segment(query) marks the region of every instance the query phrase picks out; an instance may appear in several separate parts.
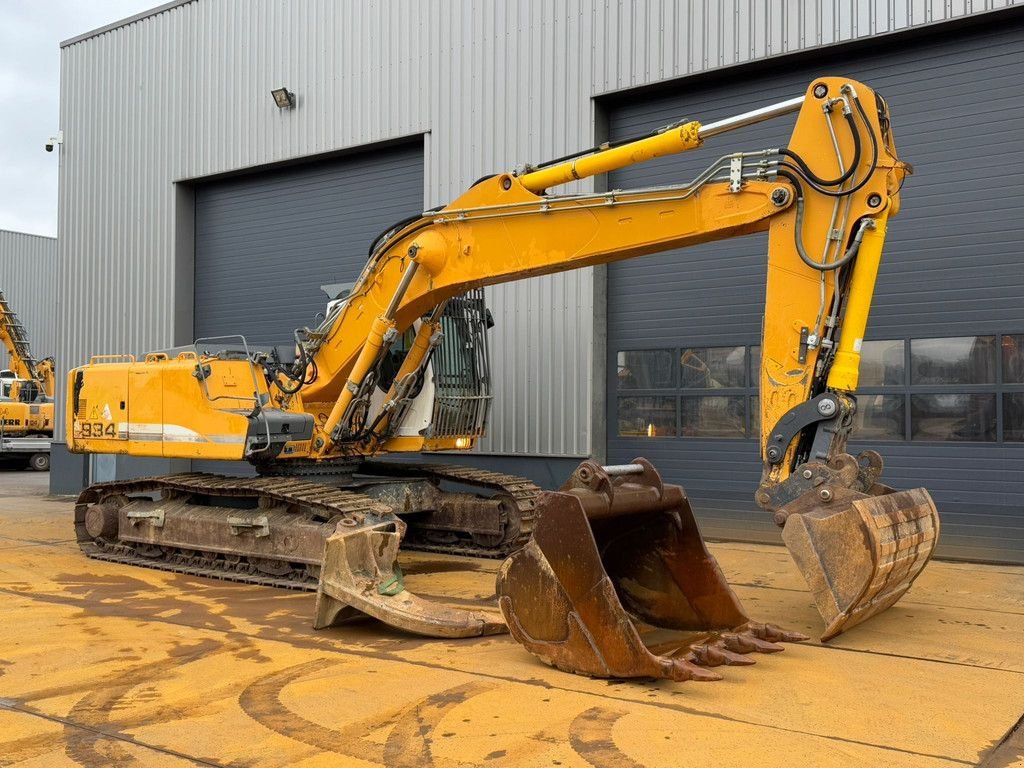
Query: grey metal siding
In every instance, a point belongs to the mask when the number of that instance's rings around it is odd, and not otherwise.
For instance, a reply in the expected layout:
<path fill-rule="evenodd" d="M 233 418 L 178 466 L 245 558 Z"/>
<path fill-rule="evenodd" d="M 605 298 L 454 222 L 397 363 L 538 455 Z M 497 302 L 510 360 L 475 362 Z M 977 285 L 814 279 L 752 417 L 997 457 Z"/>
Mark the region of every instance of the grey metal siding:
<path fill-rule="evenodd" d="M 294 328 L 316 326 L 315 315 L 324 311 L 328 298 L 320 285 L 353 282 L 365 264 L 369 243 L 381 232 L 400 219 L 420 213 L 422 201 L 423 163 L 422 140 L 410 145 L 364 152 L 352 157 L 324 161 L 199 185 L 195 192 L 195 337 L 242 333 L 253 343 L 282 343 L 290 347 Z"/>
<path fill-rule="evenodd" d="M 1024 100 L 1016 86 L 1024 70 L 1024 24 L 1018 19 L 972 33 L 923 41 L 887 52 L 809 58 L 803 65 L 744 73 L 735 79 L 696 89 L 681 81 L 672 93 L 610 106 L 611 137 L 621 137 L 686 116 L 708 121 L 802 92 L 816 73 L 842 73 L 870 84 L 889 101 L 900 155 L 916 168 L 904 188 L 903 209 L 890 225 L 886 252 L 867 338 L 939 337 L 997 333 L 1024 333 L 1020 299 L 1024 291 L 1024 173 L 1024 151 L 1015 137 L 1024 113 Z M 738 538 L 777 540 L 778 535 L 750 499 L 760 475 L 756 441 L 735 439 L 627 439 L 614 437 L 616 349 L 759 343 L 764 286 L 765 235 L 758 235 L 609 267 L 609 459 L 620 462 L 641 454 L 657 461 L 667 478 L 687 486 L 708 534 Z M 897 487 L 927 486 L 932 492 L 943 516 L 942 555 L 1024 563 L 1024 443 L 877 442 L 887 461 L 886 481 Z M 783 145 L 792 124 L 792 118 L 726 135 L 701 150 L 670 161 L 657 161 L 613 175 L 612 187 L 685 180 L 722 152 Z"/>
<path fill-rule="evenodd" d="M 902 30 L 1007 7 L 1009 0 L 842 0 L 775 3 L 758 0 L 688 3 L 666 0 L 620 4 L 590 0 L 503 0 L 470 4 L 459 0 L 378 0 L 363 3 L 326 0 L 199 0 L 171 5 L 66 42 L 61 50 L 61 147 L 57 300 L 61 333 L 56 357 L 68 368 L 99 352 L 142 352 L 184 341 L 173 308 L 187 306 L 194 285 L 175 270 L 175 254 L 186 245 L 175 207 L 174 182 L 343 149 L 428 131 L 423 199 L 427 207 L 448 201 L 482 174 L 565 153 L 592 143 L 593 95 L 779 54 Z M 591 450 L 593 291 L 590 269 L 488 290 L 497 319 L 493 372 L 499 387 L 485 451 L 584 455 Z M 268 89 L 284 85 L 297 92 L 298 107 L 285 113 L 273 106 Z M 114 295 L 116 302 L 94 302 L 96 295 Z M 560 395 L 562 408 L 553 407 L 548 392 Z M 520 311 L 524 305 L 541 309 L 541 316 Z"/>
<path fill-rule="evenodd" d="M 27 330 L 34 355 L 37 359 L 57 354 L 57 344 L 54 275 L 56 270 L 57 242 L 55 238 L 4 230 L 0 230 L 0 289 L 5 295 Z M 0 345 L 0 368 L 8 368 L 8 356 L 6 350 Z"/>

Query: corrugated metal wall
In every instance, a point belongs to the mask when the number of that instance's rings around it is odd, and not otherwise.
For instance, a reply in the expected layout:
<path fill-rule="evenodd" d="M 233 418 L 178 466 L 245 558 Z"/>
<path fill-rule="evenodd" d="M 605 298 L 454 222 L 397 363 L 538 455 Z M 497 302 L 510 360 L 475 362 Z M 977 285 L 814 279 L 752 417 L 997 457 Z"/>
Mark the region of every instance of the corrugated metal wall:
<path fill-rule="evenodd" d="M 765 57 L 904 29 L 1011 5 L 1010 0 L 848 0 L 788 2 L 741 0 L 602 2 L 595 0 L 506 0 L 499 2 L 392 0 L 194 0 L 111 30 L 70 42 L 62 49 L 61 148 L 58 287 L 59 361 L 63 367 L 85 360 L 90 353 L 146 350 L 176 343 L 173 307 L 192 286 L 175 284 L 175 182 L 417 133 L 426 133 L 425 205 L 448 201 L 480 175 L 591 145 L 594 135 L 593 95 Z M 594 312 L 592 273 L 586 270 L 489 290 L 498 325 L 494 342 L 496 393 L 492 435 L 482 449 L 502 453 L 581 455 L 591 452 Z M 298 95 L 298 108 L 284 113 L 273 106 L 268 90 L 285 85 Z"/>
<path fill-rule="evenodd" d="M 26 328 L 33 352 L 37 359 L 57 354 L 56 318 L 54 292 L 54 277 L 57 255 L 57 242 L 55 238 L 0 230 L 0 289 Z M 8 354 L 0 344 L 0 368 L 8 368 Z"/>

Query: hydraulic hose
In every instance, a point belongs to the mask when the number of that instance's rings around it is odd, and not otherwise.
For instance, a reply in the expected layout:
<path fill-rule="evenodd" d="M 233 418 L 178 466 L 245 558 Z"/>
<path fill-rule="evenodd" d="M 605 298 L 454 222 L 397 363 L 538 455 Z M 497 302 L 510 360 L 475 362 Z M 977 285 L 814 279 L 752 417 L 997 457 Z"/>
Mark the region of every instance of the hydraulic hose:
<path fill-rule="evenodd" d="M 794 231 L 794 241 L 797 252 L 803 262 L 810 268 L 824 272 L 836 270 L 848 263 L 856 256 L 870 219 L 862 219 L 852 242 L 844 255 L 835 261 L 827 263 L 817 262 L 810 258 L 805 249 L 802 240 L 802 235 L 804 208 L 804 199 L 803 188 L 796 176 L 785 169 L 779 170 L 778 175 L 789 179 L 796 188 L 796 213 Z"/>
<path fill-rule="evenodd" d="M 863 108 L 858 97 L 854 96 L 853 100 L 863 123 L 871 138 L 872 150 L 872 159 L 869 172 L 850 189 L 842 191 L 834 191 L 826 189 L 804 174 L 802 168 L 782 163 L 779 169 L 788 169 L 801 175 L 813 189 L 821 194 L 831 197 L 844 197 L 854 193 L 863 187 L 871 177 L 877 165 L 878 157 L 878 144 L 874 133 L 871 129 L 866 113 Z M 780 154 L 784 154 L 788 157 L 795 154 L 787 150 L 780 150 Z M 856 162 L 850 165 L 850 169 L 854 169 L 858 166 Z M 800 163 L 806 168 L 806 163 L 801 159 Z"/>
<path fill-rule="evenodd" d="M 862 148 L 862 141 L 852 112 L 848 112 L 843 114 L 850 129 L 854 143 L 854 153 L 853 160 L 848 169 L 840 176 L 833 180 L 827 180 L 817 176 L 797 153 L 785 148 L 779 149 L 779 154 L 792 159 L 798 166 L 804 176 L 808 181 L 821 186 L 838 186 L 849 179 L 856 171 L 860 161 Z"/>

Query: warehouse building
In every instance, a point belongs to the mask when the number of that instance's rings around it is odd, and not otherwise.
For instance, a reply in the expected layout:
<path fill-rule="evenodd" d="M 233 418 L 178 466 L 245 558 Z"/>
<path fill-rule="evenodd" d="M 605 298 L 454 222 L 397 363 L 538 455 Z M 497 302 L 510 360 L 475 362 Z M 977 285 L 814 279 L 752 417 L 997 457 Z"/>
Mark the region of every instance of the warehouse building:
<path fill-rule="evenodd" d="M 33 354 L 38 358 L 54 355 L 57 346 L 56 317 L 53 283 L 57 257 L 57 242 L 55 238 L 0 229 L 0 290 L 26 330 Z M 9 359 L 7 350 L 0 343 L 0 369 L 9 368 Z"/>
<path fill-rule="evenodd" d="M 930 488 L 943 515 L 943 556 L 1024 563 L 1024 312 L 1024 229 L 1021 224 L 1024 152 L 1017 136 L 1024 114 L 1024 10 L 1007 1 L 662 2 L 389 0 L 376 2 L 183 0 L 62 43 L 58 360 L 64 369 L 100 353 L 137 353 L 184 344 L 196 337 L 238 333 L 257 341 L 285 341 L 323 309 L 330 293 L 356 278 L 372 238 L 395 221 L 456 197 L 478 177 L 643 132 L 687 116 L 706 122 L 801 94 L 817 74 L 840 74 L 863 80 L 887 97 L 901 156 L 915 167 L 890 234 L 866 346 L 858 448 L 873 447 L 885 454 L 889 485 Z M 756 370 L 764 288 L 765 236 L 750 237 L 489 289 L 494 403 L 489 436 L 466 461 L 527 474 L 550 488 L 587 455 L 620 463 L 643 454 L 689 492 L 707 536 L 778 541 L 778 531 L 750 500 L 759 478 Z M 688 181 L 721 153 L 785 145 L 792 117 L 723 136 L 700 150 L 577 183 L 579 191 Z M 182 464 L 74 457 L 57 446 L 52 488 L 66 491 L 94 478 L 182 468 Z"/>

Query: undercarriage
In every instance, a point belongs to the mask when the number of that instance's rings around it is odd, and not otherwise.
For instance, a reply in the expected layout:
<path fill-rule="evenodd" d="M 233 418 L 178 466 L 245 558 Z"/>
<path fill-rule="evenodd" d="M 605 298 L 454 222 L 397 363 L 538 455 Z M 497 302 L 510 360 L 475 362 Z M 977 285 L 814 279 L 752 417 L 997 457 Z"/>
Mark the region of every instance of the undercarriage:
<path fill-rule="evenodd" d="M 76 508 L 76 534 L 81 550 L 90 557 L 227 580 L 312 591 L 317 589 L 325 542 L 340 527 L 354 530 L 392 526 L 396 532 L 405 531 L 404 548 L 481 557 L 504 557 L 524 545 L 532 532 L 539 488 L 523 477 L 458 466 L 376 462 L 364 462 L 346 467 L 311 467 L 308 473 L 293 469 L 288 476 L 271 475 L 243 478 L 194 473 L 95 484 L 81 493 Z"/>

